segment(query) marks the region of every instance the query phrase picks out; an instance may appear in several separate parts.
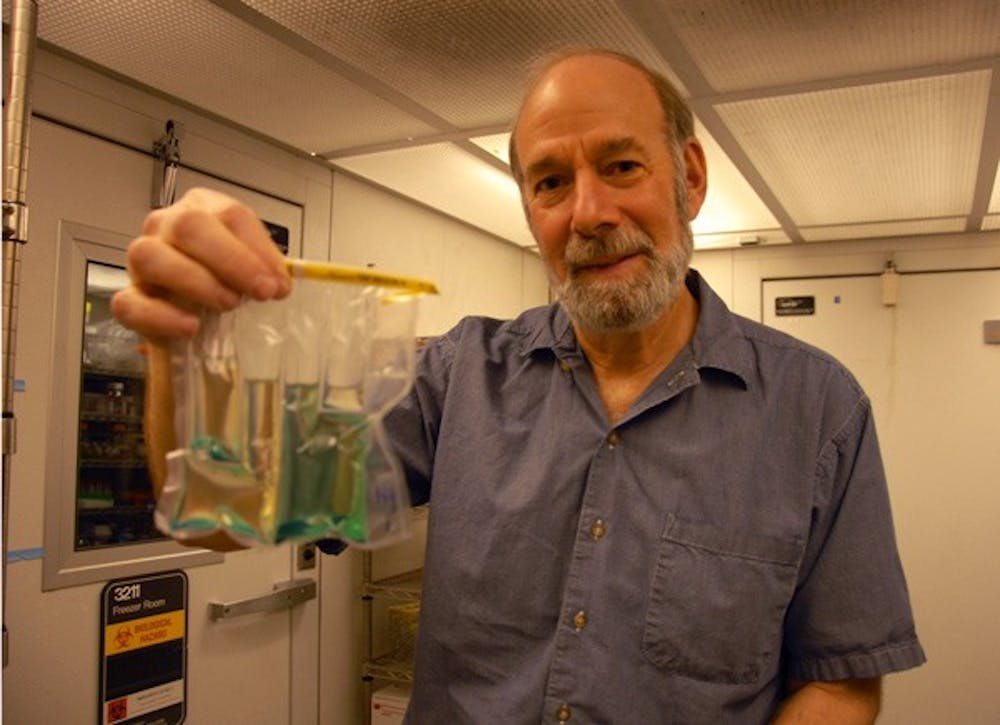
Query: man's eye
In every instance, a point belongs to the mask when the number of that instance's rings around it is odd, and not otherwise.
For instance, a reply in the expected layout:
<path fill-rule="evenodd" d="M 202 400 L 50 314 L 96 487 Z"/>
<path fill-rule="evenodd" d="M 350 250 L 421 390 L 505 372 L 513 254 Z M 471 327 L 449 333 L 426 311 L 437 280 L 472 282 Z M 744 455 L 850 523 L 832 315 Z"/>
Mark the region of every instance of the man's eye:
<path fill-rule="evenodd" d="M 627 174 L 637 170 L 640 166 L 639 162 L 628 160 L 619 160 L 610 164 L 608 168 L 608 172 L 613 175 L 618 175 Z"/>
<path fill-rule="evenodd" d="M 544 193 L 551 192 L 557 189 L 561 186 L 562 182 L 561 178 L 557 176 L 549 176 L 540 180 L 536 183 L 534 188 L 536 193 Z"/>

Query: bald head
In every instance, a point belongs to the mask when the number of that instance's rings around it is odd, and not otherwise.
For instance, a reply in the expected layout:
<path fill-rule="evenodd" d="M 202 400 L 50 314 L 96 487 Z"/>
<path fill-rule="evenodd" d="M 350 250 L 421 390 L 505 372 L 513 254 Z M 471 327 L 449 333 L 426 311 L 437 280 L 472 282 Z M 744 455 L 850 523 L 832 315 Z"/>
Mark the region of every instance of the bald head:
<path fill-rule="evenodd" d="M 558 80 L 578 80 L 581 93 L 599 92 L 604 85 L 626 83 L 646 84 L 654 95 L 662 115 L 660 120 L 665 140 L 669 148 L 675 149 L 694 134 L 694 121 L 690 108 L 674 86 L 662 75 L 648 68 L 633 57 L 612 51 L 599 49 L 568 51 L 540 59 L 531 75 L 527 91 L 517 114 L 509 142 L 510 167 L 515 180 L 520 184 L 524 177 L 517 148 L 523 113 L 541 95 L 550 94 L 556 89 Z"/>

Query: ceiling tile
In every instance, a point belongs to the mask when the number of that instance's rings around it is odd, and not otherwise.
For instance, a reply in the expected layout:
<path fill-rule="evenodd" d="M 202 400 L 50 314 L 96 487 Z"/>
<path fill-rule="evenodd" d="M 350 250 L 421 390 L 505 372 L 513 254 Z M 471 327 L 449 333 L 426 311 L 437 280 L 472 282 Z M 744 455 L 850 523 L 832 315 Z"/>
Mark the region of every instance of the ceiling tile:
<path fill-rule="evenodd" d="M 717 106 L 718 113 L 795 223 L 808 226 L 854 222 L 919 219 L 969 214 L 971 205 L 990 89 L 990 70 L 965 73 L 728 103 Z"/>
<path fill-rule="evenodd" d="M 772 0 L 654 0 L 654 4 L 685 47 L 710 86 L 717 92 L 770 87 L 794 83 L 945 64 L 988 57 L 1000 53 L 1000 4 L 994 0 L 806 0 L 776 3 Z"/>
<path fill-rule="evenodd" d="M 556 46 L 603 46 L 632 53 L 688 90 L 714 138 L 699 127 L 709 164 L 709 196 L 693 227 L 698 245 L 733 245 L 752 234 L 769 244 L 805 239 L 911 233 L 970 224 L 968 215 L 986 211 L 985 229 L 1000 215 L 1000 178 L 986 178 L 996 161 L 1000 114 L 986 110 L 1000 63 L 1000 3 L 995 0 L 741 0 L 327 0 L 62 0 L 38 3 L 40 40 L 284 145 L 345 160 L 337 165 L 522 245 L 531 246 L 514 185 L 503 172 L 480 161 L 465 139 L 503 158 L 506 126 L 517 106 L 526 62 Z M 361 149 L 378 152 L 360 159 Z"/>
<path fill-rule="evenodd" d="M 614 5 L 606 0 L 408 0 L 332 0 L 320 3 L 297 0 L 247 0 L 247 4 L 332 54 L 348 61 L 376 80 L 404 93 L 451 125 L 467 128 L 510 122 L 519 103 L 525 66 L 537 55 L 566 46 L 606 47 L 629 52 L 665 73 L 671 72 L 646 38 Z"/>
<path fill-rule="evenodd" d="M 75 54 L 263 134 L 305 151 L 319 152 L 328 148 L 427 134 L 434 129 L 219 8 L 202 0 L 131 0 L 126 10 L 118 3 L 77 1 L 39 4 L 39 36 Z M 109 39 L 108 29 L 113 29 L 113 41 Z"/>

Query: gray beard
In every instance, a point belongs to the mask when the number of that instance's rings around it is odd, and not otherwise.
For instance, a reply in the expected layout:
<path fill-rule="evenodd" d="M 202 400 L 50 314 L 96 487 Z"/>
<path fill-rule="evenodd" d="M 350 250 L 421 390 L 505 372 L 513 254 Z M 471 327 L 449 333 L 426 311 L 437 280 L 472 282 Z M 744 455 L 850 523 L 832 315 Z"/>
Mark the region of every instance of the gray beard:
<path fill-rule="evenodd" d="M 566 279 L 560 283 L 553 279 L 553 285 L 565 310 L 577 326 L 594 333 L 629 332 L 644 328 L 661 316 L 677 298 L 683 288 L 685 277 L 693 251 L 693 238 L 688 221 L 680 219 L 678 240 L 665 251 L 657 250 L 652 239 L 638 228 L 617 228 L 606 234 L 586 239 L 575 236 L 569 242 L 565 251 Z M 643 255 L 646 265 L 641 274 L 626 280 L 592 280 L 576 272 L 580 266 L 598 258 L 639 253 Z"/>

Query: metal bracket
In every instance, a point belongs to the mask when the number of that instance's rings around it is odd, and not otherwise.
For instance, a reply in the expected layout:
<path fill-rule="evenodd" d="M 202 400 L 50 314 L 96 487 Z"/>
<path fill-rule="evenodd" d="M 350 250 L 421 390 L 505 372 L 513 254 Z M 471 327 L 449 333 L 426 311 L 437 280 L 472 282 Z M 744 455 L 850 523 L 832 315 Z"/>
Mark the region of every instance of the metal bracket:
<path fill-rule="evenodd" d="M 295 606 L 316 597 L 316 584 L 315 580 L 308 578 L 287 581 L 275 584 L 273 592 L 259 597 L 225 603 L 209 602 L 209 615 L 211 620 L 227 619 L 254 613 L 281 611 Z"/>
<path fill-rule="evenodd" d="M 171 120 L 167 120 L 164 133 L 153 145 L 153 155 L 156 161 L 154 173 L 151 205 L 153 209 L 167 207 L 175 201 L 177 181 L 177 173 L 180 162 L 180 141 L 184 134 L 184 126 Z"/>
<path fill-rule="evenodd" d="M 28 209 L 25 204 L 10 200 L 4 200 L 2 205 L 3 223 L 3 240 L 25 243 L 27 239 L 28 227 Z"/>

